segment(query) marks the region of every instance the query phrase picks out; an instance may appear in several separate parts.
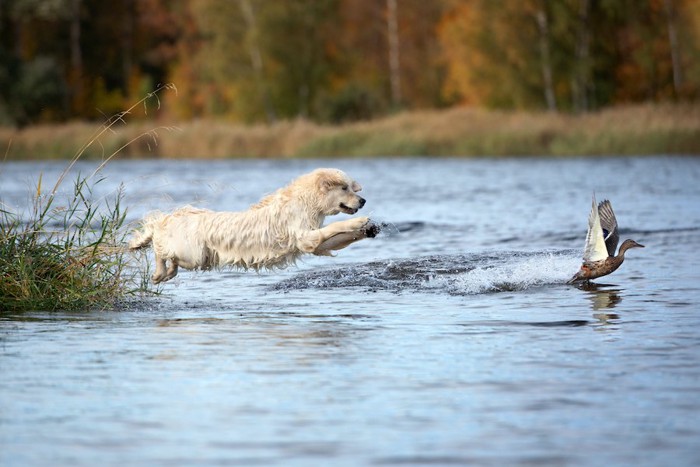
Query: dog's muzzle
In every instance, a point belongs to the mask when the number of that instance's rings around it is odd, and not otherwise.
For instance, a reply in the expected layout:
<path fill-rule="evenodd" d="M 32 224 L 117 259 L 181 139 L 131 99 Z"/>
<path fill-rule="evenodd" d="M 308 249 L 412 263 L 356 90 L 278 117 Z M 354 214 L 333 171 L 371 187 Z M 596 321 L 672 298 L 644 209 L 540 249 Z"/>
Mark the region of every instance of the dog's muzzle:
<path fill-rule="evenodd" d="M 358 197 L 358 202 L 359 206 L 357 208 L 353 208 L 343 203 L 339 203 L 339 208 L 344 212 L 350 214 L 354 214 L 366 204 L 366 200 L 362 197 Z"/>

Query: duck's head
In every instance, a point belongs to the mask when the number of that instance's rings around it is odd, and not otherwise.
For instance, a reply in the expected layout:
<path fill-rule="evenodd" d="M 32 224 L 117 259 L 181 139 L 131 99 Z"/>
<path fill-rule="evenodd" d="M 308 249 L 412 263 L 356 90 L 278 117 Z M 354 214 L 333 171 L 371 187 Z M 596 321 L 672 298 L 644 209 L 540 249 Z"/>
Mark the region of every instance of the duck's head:
<path fill-rule="evenodd" d="M 645 246 L 636 242 L 636 241 L 629 239 L 627 239 L 621 244 L 618 255 L 624 254 L 625 251 L 631 248 L 644 248 Z"/>

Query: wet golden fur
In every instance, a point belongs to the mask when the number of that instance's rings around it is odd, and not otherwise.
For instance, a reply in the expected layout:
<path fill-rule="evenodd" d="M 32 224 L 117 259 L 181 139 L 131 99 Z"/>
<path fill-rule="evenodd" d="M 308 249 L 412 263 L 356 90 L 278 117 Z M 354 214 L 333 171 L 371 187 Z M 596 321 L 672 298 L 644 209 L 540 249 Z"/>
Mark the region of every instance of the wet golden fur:
<path fill-rule="evenodd" d="M 265 197 L 244 212 L 220 212 L 186 206 L 168 214 L 156 212 L 146 217 L 128 246 L 133 250 L 152 245 L 155 253 L 156 270 L 152 277 L 154 283 L 166 281 L 176 276 L 179 267 L 205 270 L 225 266 L 256 269 L 284 267 L 292 263 L 302 254 L 330 255 L 332 250 L 338 250 L 362 238 L 375 235 L 366 232 L 370 222 L 368 217 L 359 217 L 333 223 L 321 228 L 325 217 L 343 212 L 354 215 L 366 202 L 358 194 L 362 187 L 339 169 L 318 169 L 296 179 L 288 185 Z"/>

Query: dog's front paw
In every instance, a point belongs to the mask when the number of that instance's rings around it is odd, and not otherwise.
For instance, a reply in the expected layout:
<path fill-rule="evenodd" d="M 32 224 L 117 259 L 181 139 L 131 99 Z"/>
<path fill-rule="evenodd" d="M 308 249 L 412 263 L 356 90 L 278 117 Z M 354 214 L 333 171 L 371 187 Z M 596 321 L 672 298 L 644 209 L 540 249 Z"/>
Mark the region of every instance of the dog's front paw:
<path fill-rule="evenodd" d="M 349 220 L 351 229 L 355 231 L 359 231 L 364 229 L 371 221 L 370 221 L 369 217 L 363 216 L 359 217 L 357 217 Z"/>
<path fill-rule="evenodd" d="M 373 238 L 377 236 L 381 231 L 381 225 L 374 222 L 370 220 L 367 224 L 363 225 L 362 232 L 367 238 Z"/>

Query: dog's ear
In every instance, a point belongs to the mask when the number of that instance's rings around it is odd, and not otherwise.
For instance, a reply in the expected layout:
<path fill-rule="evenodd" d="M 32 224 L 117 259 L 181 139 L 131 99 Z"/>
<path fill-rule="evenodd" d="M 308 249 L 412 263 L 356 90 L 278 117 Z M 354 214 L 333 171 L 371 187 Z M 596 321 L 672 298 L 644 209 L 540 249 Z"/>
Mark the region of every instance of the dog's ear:
<path fill-rule="evenodd" d="M 358 183 L 359 182 L 353 181 L 351 187 L 354 192 L 358 192 L 362 190 L 362 186 Z"/>
<path fill-rule="evenodd" d="M 323 193 L 325 193 L 331 190 L 338 184 L 337 179 L 324 172 L 318 173 L 318 185 Z"/>

